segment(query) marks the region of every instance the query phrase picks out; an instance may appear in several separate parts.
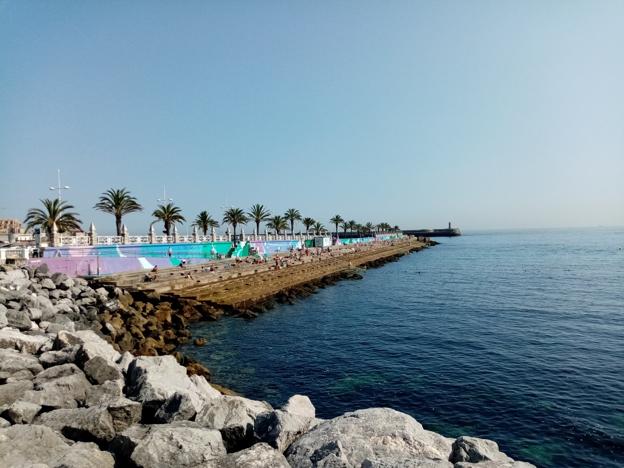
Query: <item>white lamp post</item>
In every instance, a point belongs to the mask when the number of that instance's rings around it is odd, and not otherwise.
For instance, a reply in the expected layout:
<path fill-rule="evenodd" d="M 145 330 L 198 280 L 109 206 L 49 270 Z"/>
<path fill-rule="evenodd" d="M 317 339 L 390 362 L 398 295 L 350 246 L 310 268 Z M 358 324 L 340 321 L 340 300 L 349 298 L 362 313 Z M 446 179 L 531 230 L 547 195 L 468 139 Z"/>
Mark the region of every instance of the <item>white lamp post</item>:
<path fill-rule="evenodd" d="M 58 192 L 58 200 L 61 201 L 62 197 L 62 190 L 66 190 L 70 189 L 70 186 L 66 185 L 65 186 L 61 185 L 61 174 L 60 169 L 57 169 L 57 186 L 51 186 L 50 185 L 49 190 L 57 190 Z"/>

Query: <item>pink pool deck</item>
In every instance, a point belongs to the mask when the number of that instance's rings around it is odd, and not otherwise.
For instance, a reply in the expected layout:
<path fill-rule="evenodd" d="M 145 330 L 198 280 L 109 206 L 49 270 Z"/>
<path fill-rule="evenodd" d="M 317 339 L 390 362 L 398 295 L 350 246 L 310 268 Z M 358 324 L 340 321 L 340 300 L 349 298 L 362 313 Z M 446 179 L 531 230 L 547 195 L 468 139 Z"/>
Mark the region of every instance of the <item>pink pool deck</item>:
<path fill-rule="evenodd" d="M 51 272 L 61 272 L 66 274 L 71 277 L 107 275 L 124 272 L 147 270 L 151 270 L 156 265 L 160 268 L 167 268 L 178 264 L 178 260 L 165 257 L 104 257 L 87 256 L 83 257 L 34 258 L 29 260 L 29 265 L 35 267 L 46 263 Z M 189 264 L 207 263 L 211 259 L 203 258 L 190 258 L 186 259 Z"/>

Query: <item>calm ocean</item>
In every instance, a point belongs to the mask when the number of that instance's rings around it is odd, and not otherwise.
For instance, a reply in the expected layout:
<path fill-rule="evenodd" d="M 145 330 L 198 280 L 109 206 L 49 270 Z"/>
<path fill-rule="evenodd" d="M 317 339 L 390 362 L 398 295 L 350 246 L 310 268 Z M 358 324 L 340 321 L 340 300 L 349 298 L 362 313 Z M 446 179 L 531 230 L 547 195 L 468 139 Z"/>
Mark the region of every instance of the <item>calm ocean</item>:
<path fill-rule="evenodd" d="M 206 337 L 209 343 L 204 349 L 190 346 L 185 349 L 212 369 L 214 380 L 251 398 L 264 399 L 278 406 L 294 393 L 307 394 L 316 406 L 318 417 L 329 418 L 360 407 L 387 406 L 410 414 L 428 428 L 452 437 L 465 434 L 493 439 L 513 458 L 527 460 L 543 467 L 624 467 L 624 229 L 600 229 L 475 232 L 462 237 L 442 240 L 440 245 L 365 273 L 362 281 L 343 281 L 293 305 L 280 306 L 254 320 L 229 318 L 195 326 L 193 335 Z"/>

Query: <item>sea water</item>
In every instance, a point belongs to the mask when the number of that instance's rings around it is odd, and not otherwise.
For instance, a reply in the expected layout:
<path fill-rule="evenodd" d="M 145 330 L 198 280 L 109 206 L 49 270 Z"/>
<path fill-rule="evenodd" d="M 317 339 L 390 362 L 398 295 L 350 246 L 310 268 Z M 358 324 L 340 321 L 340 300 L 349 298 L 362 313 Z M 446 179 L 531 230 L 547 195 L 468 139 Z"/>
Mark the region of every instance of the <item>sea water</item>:
<path fill-rule="evenodd" d="M 452 437 L 464 434 L 496 440 L 507 455 L 545 467 L 624 467 L 624 228 L 598 228 L 594 229 L 473 232 L 458 238 L 442 239 L 440 245 L 364 273 L 362 280 L 340 282 L 292 305 L 281 305 L 253 320 L 230 318 L 194 325 L 193 335 L 206 337 L 208 344 L 204 349 L 188 346 L 185 350 L 211 368 L 214 380 L 248 397 L 280 405 L 292 394 L 306 394 L 312 399 L 319 417 L 330 418 L 351 410 L 369 407 L 390 407 L 411 415 L 427 428 Z"/>

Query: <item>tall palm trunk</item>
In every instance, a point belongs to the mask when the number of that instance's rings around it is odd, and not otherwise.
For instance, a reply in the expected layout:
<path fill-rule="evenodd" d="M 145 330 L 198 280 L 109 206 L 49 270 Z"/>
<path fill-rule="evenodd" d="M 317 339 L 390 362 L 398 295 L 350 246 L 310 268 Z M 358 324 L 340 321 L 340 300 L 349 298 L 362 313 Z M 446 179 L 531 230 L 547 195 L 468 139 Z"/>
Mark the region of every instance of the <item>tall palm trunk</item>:
<path fill-rule="evenodd" d="M 260 233 L 260 222 L 258 221 L 256 221 L 256 235 L 259 235 Z"/>
<path fill-rule="evenodd" d="M 290 225 L 291 223 L 291 237 L 295 236 L 294 235 L 294 221 L 291 220 Z"/>
<path fill-rule="evenodd" d="M 117 236 L 121 236 L 123 235 L 122 230 L 122 216 L 120 215 L 115 215 L 116 226 Z"/>

